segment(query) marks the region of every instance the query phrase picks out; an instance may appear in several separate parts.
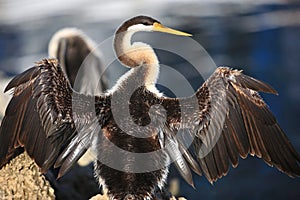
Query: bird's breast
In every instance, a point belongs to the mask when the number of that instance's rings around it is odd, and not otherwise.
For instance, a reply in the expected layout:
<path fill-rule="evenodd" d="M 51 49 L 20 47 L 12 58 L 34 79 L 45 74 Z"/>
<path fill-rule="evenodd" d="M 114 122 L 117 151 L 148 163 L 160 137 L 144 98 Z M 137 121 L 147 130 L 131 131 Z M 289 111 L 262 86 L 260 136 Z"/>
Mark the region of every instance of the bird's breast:
<path fill-rule="evenodd" d="M 103 137 L 98 141 L 97 148 L 97 159 L 95 167 L 95 171 L 100 182 L 108 191 L 109 196 L 118 199 L 124 199 L 128 195 L 133 195 L 137 199 L 145 199 L 145 197 L 152 198 L 154 191 L 158 185 L 163 185 L 167 175 L 167 167 L 164 166 L 168 159 L 167 155 L 161 150 L 156 132 L 152 137 L 144 138 L 140 138 L 129 135 L 116 126 L 108 126 L 103 129 Z"/>

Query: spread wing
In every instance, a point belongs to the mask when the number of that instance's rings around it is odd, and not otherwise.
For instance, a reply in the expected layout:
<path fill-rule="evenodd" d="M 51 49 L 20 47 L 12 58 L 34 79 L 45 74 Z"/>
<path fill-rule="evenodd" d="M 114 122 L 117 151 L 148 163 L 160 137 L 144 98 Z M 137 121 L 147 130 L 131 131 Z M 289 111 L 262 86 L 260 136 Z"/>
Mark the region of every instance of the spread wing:
<path fill-rule="evenodd" d="M 24 148 L 27 152 L 41 168 L 42 172 L 46 172 L 51 167 L 55 165 L 55 167 L 61 166 L 59 176 L 63 175 L 79 158 L 87 149 L 93 136 L 92 133 L 99 129 L 99 125 L 95 119 L 94 108 L 95 97 L 85 95 L 74 92 L 60 67 L 56 59 L 45 59 L 23 73 L 15 77 L 8 85 L 5 90 L 6 92 L 14 87 L 13 96 L 8 106 L 0 128 L 0 140 L 1 144 L 0 151 L 0 168 L 4 165 L 19 152 L 19 149 Z"/>
<path fill-rule="evenodd" d="M 246 158 L 248 154 L 262 158 L 268 165 L 273 166 L 292 177 L 300 175 L 300 156 L 291 144 L 263 99 L 259 96 L 258 92 L 264 92 L 276 94 L 276 91 L 266 84 L 243 74 L 239 71 L 230 69 L 225 67 L 220 67 L 215 72 L 192 97 L 179 99 L 175 99 L 163 97 L 159 98 L 167 113 L 167 122 L 164 128 L 165 138 L 165 143 L 169 143 L 169 154 L 173 155 L 176 154 L 176 159 L 175 164 L 186 181 L 191 184 L 193 183 L 190 168 L 200 175 L 203 172 L 206 177 L 211 183 L 227 174 L 230 166 L 237 167 L 239 157 Z M 188 138 L 193 139 L 191 147 L 187 149 Z M 194 161 L 193 154 L 195 154 L 198 162 Z M 178 132 L 180 128 L 182 131 Z"/>

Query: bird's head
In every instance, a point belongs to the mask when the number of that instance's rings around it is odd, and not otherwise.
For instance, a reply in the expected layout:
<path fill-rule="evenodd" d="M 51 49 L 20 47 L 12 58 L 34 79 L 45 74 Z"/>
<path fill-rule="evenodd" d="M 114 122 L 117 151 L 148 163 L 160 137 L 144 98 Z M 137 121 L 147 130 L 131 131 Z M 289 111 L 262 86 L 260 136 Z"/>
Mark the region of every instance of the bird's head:
<path fill-rule="evenodd" d="M 129 32 L 133 33 L 143 31 L 154 31 L 167 33 L 176 35 L 187 36 L 191 36 L 191 34 L 180 31 L 173 29 L 167 27 L 161 24 L 159 21 L 147 16 L 136 16 L 124 22 L 120 27 L 117 32 L 118 33 L 125 32 Z"/>
<path fill-rule="evenodd" d="M 169 28 L 161 24 L 159 21 L 147 16 L 136 16 L 126 21 L 120 26 L 116 32 L 114 40 L 114 46 L 117 57 L 124 66 L 132 68 L 137 66 L 141 66 L 143 64 L 154 65 L 158 65 L 158 60 L 151 46 L 141 42 L 137 42 L 131 43 L 131 39 L 133 34 L 137 32 L 141 32 L 144 31 L 148 32 L 155 31 L 184 36 L 190 36 L 192 35 L 184 32 Z"/>

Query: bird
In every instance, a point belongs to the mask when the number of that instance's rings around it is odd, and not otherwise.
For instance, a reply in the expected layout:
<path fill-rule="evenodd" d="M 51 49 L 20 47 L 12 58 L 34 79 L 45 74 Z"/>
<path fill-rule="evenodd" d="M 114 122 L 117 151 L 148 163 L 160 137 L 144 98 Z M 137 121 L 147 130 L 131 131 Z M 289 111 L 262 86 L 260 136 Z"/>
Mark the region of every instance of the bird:
<path fill-rule="evenodd" d="M 65 27 L 55 32 L 51 38 L 48 44 L 48 58 L 56 58 L 60 64 L 61 67 L 72 87 L 75 91 L 86 94 L 94 95 L 102 93 L 108 89 L 108 74 L 105 70 L 102 59 L 102 55 L 101 51 L 97 46 L 97 45 L 88 35 L 78 28 L 74 27 Z M 88 156 L 86 156 L 84 160 L 84 163 L 88 162 Z"/>
<path fill-rule="evenodd" d="M 108 74 L 105 70 L 103 62 L 103 57 L 101 49 L 97 45 L 95 41 L 91 38 L 82 30 L 76 27 L 66 27 L 60 29 L 53 34 L 48 44 L 48 57 L 57 59 L 71 86 L 74 90 L 80 93 L 92 95 L 100 94 L 108 89 Z M 93 194 L 101 191 L 93 177 L 93 161 L 92 150 L 88 149 L 86 153 L 78 160 L 78 166 L 74 166 L 68 176 L 64 176 L 60 180 L 56 180 L 57 169 L 51 169 L 47 171 L 46 177 L 55 191 L 55 195 L 57 199 L 71 199 L 78 198 L 87 199 Z M 89 185 L 89 188 L 82 187 L 82 191 L 77 189 L 71 192 L 65 193 L 65 186 L 67 185 L 71 186 L 85 184 Z M 76 174 L 80 172 L 80 176 L 72 176 Z M 85 180 L 81 178 L 85 176 Z"/>
<path fill-rule="evenodd" d="M 108 89 L 108 80 L 107 73 L 104 74 L 105 70 L 101 59 L 102 55 L 100 51 L 97 47 L 96 43 L 81 30 L 77 28 L 73 27 L 67 27 L 59 30 L 52 36 L 49 42 L 48 47 L 48 57 L 58 59 L 59 63 L 66 75 L 73 89 L 77 91 L 77 92 L 94 95 L 103 93 L 104 91 Z"/>
<path fill-rule="evenodd" d="M 116 30 L 113 44 L 116 56 L 122 65 L 129 69 L 110 90 L 99 95 L 82 94 L 73 89 L 57 59 L 44 59 L 36 63 L 35 66 L 18 75 L 7 85 L 5 91 L 13 90 L 13 95 L 0 128 L 0 168 L 8 162 L 19 148 L 24 148 L 44 173 L 52 167 L 59 168 L 58 178 L 64 175 L 89 147 L 93 146 L 95 153 L 94 171 L 99 184 L 106 188 L 109 198 L 115 200 L 139 200 L 158 199 L 155 191 L 163 189 L 167 178 L 169 165 L 173 163 L 181 176 L 193 187 L 193 173 L 204 176 L 211 184 L 227 174 L 230 166 L 237 167 L 240 157 L 245 159 L 248 155 L 260 157 L 269 165 L 292 177 L 300 176 L 300 156 L 287 137 L 269 108 L 258 92 L 277 94 L 276 90 L 266 83 L 246 75 L 240 70 L 222 66 L 217 68 L 207 80 L 189 97 L 172 98 L 163 95 L 155 86 L 159 73 L 159 61 L 152 47 L 148 44 L 141 42 L 132 42 L 132 36 L 138 32 L 162 32 L 188 38 L 191 34 L 169 28 L 151 17 L 140 15 L 126 21 Z"/>

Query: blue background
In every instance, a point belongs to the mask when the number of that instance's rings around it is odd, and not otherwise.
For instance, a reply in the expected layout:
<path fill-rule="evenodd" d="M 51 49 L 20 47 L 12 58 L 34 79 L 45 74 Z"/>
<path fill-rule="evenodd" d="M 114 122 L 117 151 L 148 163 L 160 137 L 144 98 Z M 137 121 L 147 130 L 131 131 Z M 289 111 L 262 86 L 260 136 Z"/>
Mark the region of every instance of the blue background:
<path fill-rule="evenodd" d="M 133 1 L 124 3 L 124 1 L 106 2 L 88 1 L 77 1 L 73 3 L 61 1 L 54 1 L 45 3 L 34 1 L 23 1 L 20 5 L 13 1 L 3 1 L 0 5 L 0 69 L 2 78 L 8 78 L 33 65 L 33 63 L 47 56 L 47 46 L 52 34 L 60 28 L 67 26 L 75 26 L 80 28 L 98 42 L 102 41 L 113 34 L 115 29 L 124 20 L 139 14 L 145 14 L 150 15 L 158 19 L 168 26 L 192 33 L 194 37 L 207 51 L 217 65 L 224 65 L 244 70 L 246 74 L 267 82 L 279 92 L 279 96 L 262 94 L 271 109 L 294 146 L 300 153 L 300 135 L 299 131 L 300 113 L 300 20 L 300 4 L 293 1 L 260 1 L 256 3 L 249 1 L 230 1 L 226 3 L 203 1 Z M 229 174 L 212 185 L 203 177 L 194 176 L 196 191 L 183 181 L 180 182 L 180 195 L 190 199 L 300 199 L 300 178 L 293 179 L 275 169 L 268 166 L 261 160 L 250 156 L 246 160 L 240 159 L 240 165 L 235 169 L 230 169 Z M 159 57 L 161 61 L 175 67 L 182 61 L 160 52 Z M 111 85 L 124 70 L 116 68 L 110 71 Z M 198 87 L 203 83 L 186 72 L 186 76 L 194 87 Z M 177 177 L 177 173 L 172 167 L 170 178 Z M 64 190 L 72 190 L 72 186 L 67 186 Z"/>

